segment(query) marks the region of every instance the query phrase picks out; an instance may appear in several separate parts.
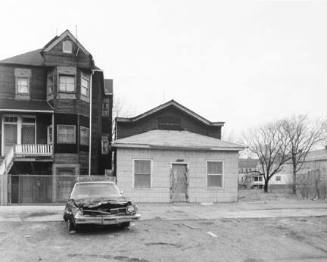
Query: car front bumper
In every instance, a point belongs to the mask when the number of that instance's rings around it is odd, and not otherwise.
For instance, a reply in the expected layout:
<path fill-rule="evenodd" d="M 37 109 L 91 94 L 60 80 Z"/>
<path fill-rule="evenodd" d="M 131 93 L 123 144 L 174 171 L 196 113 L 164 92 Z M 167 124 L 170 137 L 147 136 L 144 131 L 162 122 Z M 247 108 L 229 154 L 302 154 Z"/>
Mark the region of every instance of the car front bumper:
<path fill-rule="evenodd" d="M 134 221 L 139 220 L 141 216 L 140 214 L 130 215 L 123 215 L 117 216 L 113 215 L 93 216 L 86 216 L 78 214 L 74 216 L 75 223 L 76 225 L 87 224 L 106 225 L 111 225 Z"/>

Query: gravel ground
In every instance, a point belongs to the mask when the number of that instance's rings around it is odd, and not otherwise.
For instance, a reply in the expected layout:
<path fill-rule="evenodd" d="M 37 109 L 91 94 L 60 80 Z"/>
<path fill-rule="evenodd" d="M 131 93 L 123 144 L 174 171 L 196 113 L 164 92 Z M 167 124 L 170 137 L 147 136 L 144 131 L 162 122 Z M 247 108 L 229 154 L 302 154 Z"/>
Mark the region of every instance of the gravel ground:
<path fill-rule="evenodd" d="M 69 235 L 63 222 L 0 222 L 0 247 L 1 261 L 118 261 L 137 262 L 158 261 L 242 261 L 246 262 L 267 261 L 327 261 L 327 217 L 302 217 L 297 218 L 229 219 L 207 220 L 166 220 L 156 219 L 140 221 L 127 230 L 116 227 L 97 228 L 91 227 L 84 228 L 81 232 Z"/>

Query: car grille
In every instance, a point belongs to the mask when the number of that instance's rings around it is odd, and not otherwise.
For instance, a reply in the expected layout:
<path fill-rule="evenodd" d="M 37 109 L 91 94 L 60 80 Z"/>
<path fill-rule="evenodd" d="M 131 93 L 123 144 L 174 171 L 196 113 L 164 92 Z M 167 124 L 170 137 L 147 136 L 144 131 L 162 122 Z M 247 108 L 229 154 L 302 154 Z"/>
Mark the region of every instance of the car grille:
<path fill-rule="evenodd" d="M 83 212 L 84 215 L 98 216 L 107 215 L 125 215 L 126 213 L 126 207 L 122 207 L 120 208 L 113 208 L 105 210 L 103 209 L 98 209 L 92 210 L 88 209 L 84 209 Z"/>
<path fill-rule="evenodd" d="M 123 208 L 111 208 L 110 211 L 111 214 L 120 215 L 126 214 L 126 207 L 121 207 Z"/>

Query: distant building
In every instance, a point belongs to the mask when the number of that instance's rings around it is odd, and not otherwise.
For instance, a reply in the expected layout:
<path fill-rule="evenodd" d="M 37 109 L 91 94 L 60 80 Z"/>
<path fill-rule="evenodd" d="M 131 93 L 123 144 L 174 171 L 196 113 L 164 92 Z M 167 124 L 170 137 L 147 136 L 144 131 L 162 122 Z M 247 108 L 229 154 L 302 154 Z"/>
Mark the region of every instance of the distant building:
<path fill-rule="evenodd" d="M 238 193 L 237 187 L 238 181 L 238 153 L 244 147 L 231 143 L 221 141 L 221 129 L 224 122 L 211 122 L 175 101 L 172 100 L 140 115 L 130 118 L 116 118 L 116 139 L 114 143 L 117 183 L 126 195 L 137 201 L 148 202 L 219 202 L 236 201 Z"/>
<path fill-rule="evenodd" d="M 111 169 L 111 157 L 109 147 L 111 143 L 112 129 L 112 80 L 104 80 L 103 73 L 95 64 L 91 54 L 83 46 L 67 29 L 61 36 L 56 36 L 42 48 L 6 59 L 0 61 L 0 120 L 1 124 L 0 135 L 0 195 L 2 204 L 13 203 L 35 203 L 54 202 L 66 200 L 77 175 L 88 175 L 89 161 L 89 147 L 92 146 L 91 174 L 104 174 L 106 170 Z M 92 106 L 92 141 L 89 141 L 90 129 L 90 102 Z"/>

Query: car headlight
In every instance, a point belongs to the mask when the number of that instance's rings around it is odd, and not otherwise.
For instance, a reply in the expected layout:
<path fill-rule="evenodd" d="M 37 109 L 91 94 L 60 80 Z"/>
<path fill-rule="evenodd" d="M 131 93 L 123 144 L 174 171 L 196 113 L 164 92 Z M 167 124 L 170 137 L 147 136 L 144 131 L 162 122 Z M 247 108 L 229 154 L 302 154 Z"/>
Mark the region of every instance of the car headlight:
<path fill-rule="evenodd" d="M 132 213 L 135 212 L 135 207 L 133 205 L 129 205 L 128 207 L 127 205 L 127 211 L 128 213 Z"/>

